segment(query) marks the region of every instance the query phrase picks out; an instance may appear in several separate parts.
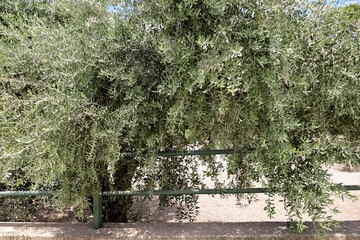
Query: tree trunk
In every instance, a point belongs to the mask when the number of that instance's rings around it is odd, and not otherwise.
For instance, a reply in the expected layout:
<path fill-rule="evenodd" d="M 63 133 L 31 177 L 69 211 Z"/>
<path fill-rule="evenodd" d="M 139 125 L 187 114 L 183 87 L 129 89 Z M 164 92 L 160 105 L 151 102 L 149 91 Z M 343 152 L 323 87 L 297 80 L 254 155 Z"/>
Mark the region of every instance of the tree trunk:
<path fill-rule="evenodd" d="M 106 190 L 112 189 L 116 191 L 121 191 L 130 190 L 132 186 L 132 180 L 138 163 L 135 159 L 121 158 L 117 163 L 115 167 L 115 173 L 113 177 L 113 183 L 109 183 L 109 179 L 107 184 Z M 120 196 L 118 197 L 106 197 L 104 200 L 104 220 L 108 222 L 128 222 L 128 213 L 133 203 L 132 196 Z"/>

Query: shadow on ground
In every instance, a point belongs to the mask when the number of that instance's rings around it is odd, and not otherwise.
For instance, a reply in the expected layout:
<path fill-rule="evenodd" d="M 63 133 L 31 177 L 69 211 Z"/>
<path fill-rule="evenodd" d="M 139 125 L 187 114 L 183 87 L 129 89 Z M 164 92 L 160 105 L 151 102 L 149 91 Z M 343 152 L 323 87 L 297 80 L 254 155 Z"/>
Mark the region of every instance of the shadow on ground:
<path fill-rule="evenodd" d="M 309 228 L 305 230 L 302 234 L 297 234 L 292 230 L 287 228 L 287 222 L 259 222 L 237 223 L 220 223 L 216 222 L 208 223 L 141 223 L 131 224 L 111 223 L 105 224 L 104 228 L 97 230 L 93 230 L 90 224 L 80 223 L 6 223 L 4 222 L 0 224 L 0 239 L 84 239 L 218 239 L 315 239 L 317 235 L 314 228 L 311 223 L 305 223 Z M 344 221 L 339 223 L 341 227 L 325 233 L 325 239 L 360 239 L 360 221 Z"/>

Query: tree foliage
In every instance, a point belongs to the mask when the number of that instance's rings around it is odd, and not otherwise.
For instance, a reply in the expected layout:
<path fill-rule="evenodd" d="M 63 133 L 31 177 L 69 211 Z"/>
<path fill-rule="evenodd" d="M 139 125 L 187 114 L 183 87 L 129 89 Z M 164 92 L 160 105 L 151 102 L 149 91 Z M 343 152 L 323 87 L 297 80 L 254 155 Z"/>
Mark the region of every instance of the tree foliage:
<path fill-rule="evenodd" d="M 200 158 L 201 162 L 208 167 L 206 174 L 215 179 L 217 188 L 226 187 L 216 177 L 224 167 L 229 174 L 230 187 L 247 187 L 258 181 L 270 189 L 267 211 L 270 217 L 274 214 L 272 197 L 276 194 L 283 196 L 290 219 L 301 222 L 306 212 L 315 221 L 326 219 L 325 209 L 331 208 L 332 197 L 347 194 L 340 186 L 333 188 L 327 167 L 336 162 L 357 163 L 359 159 L 360 113 L 359 22 L 352 14 L 344 15 L 344 11 L 317 2 L 234 0 L 178 0 L 108 1 L 82 0 L 28 1 L 6 0 L 1 6 L 0 45 L 0 173 L 4 182 L 16 166 L 23 166 L 24 177 L 33 183 L 32 189 L 46 188 L 58 190 L 57 199 L 64 204 L 86 205 L 88 196 L 98 190 L 127 190 L 135 186 L 139 189 L 195 188 L 203 186 L 194 159 L 180 157 L 156 158 L 153 153 L 159 150 L 181 150 L 194 147 L 206 149 L 226 148 L 251 150 L 226 158 L 223 165 L 212 157 Z M 184 204 L 190 217 L 195 213 L 196 197 L 180 197 L 168 196 L 161 199 L 162 206 L 180 203 Z M 127 151 L 147 151 L 150 156 L 142 158 L 126 159 L 119 153 Z M 109 4 L 122 5 L 118 12 L 108 11 Z M 120 211 L 118 217 L 107 219 L 126 221 L 125 213 Z M 124 206 L 132 202 L 128 199 L 123 199 Z"/>

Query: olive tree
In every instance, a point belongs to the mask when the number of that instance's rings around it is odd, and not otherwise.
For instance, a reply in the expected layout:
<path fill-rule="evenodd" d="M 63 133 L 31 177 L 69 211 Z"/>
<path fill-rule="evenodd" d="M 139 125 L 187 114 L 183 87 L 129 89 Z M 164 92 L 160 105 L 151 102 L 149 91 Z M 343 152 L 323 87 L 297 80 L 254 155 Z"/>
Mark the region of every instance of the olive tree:
<path fill-rule="evenodd" d="M 315 221 L 332 219 L 326 213 L 326 208 L 335 211 L 332 206 L 332 196 L 350 196 L 341 186 L 332 184 L 327 168 L 335 163 L 357 164 L 359 157 L 359 58 L 359 21 L 347 21 L 340 9 L 314 1 L 310 3 L 298 1 L 212 0 L 72 1 L 68 0 L 24 2 L 33 10 L 18 14 L 19 0 L 6 0 L 16 11 L 6 9 L 1 12 L 0 41 L 0 127 L 0 171 L 3 181 L 7 181 L 8 173 L 20 166 L 25 178 L 32 182 L 32 189 L 44 188 L 57 189 L 56 200 L 64 204 L 86 206 L 92 193 L 105 190 L 152 189 L 180 189 L 204 187 L 195 159 L 182 157 L 156 158 L 156 151 L 196 148 L 207 149 L 229 148 L 238 150 L 238 154 L 224 158 L 224 165 L 213 157 L 200 158 L 201 163 L 207 166 L 205 173 L 215 181 L 217 188 L 231 187 L 238 188 L 248 187 L 257 182 L 269 189 L 266 211 L 270 217 L 274 214 L 273 198 L 277 194 L 284 198 L 284 206 L 291 220 L 298 221 L 301 230 L 303 216 L 307 213 Z M 161 206 L 181 204 L 185 207 L 181 214 L 193 219 L 196 214 L 196 196 L 167 196 L 160 199 Z M 108 201 L 114 208 L 104 214 L 107 221 L 127 221 L 127 211 L 132 202 L 130 197 Z M 122 152 L 148 152 L 147 157 L 123 158 Z M 218 180 L 217 175 L 223 170 L 228 172 L 230 182 L 226 185 Z M 109 5 L 118 6 L 118 11 L 109 11 Z M 324 228 L 330 224 L 322 222 Z"/>

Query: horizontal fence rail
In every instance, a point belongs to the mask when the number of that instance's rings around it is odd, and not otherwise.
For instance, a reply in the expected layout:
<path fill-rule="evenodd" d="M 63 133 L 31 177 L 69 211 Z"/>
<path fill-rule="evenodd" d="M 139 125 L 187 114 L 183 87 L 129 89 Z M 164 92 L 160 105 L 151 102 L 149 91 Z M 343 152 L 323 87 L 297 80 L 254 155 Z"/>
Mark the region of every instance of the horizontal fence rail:
<path fill-rule="evenodd" d="M 143 190 L 137 191 L 121 191 L 103 192 L 98 195 L 103 197 L 120 196 L 144 196 L 155 195 L 153 196 L 160 195 L 222 195 L 227 194 L 260 193 L 267 193 L 269 189 L 265 188 L 241 188 L 239 189 L 203 189 L 195 190 L 191 189 L 179 190 L 159 190 L 147 191 Z M 44 196 L 53 196 L 56 191 L 0 191 L 0 197 L 21 197 Z M 360 185 L 344 185 L 343 187 L 348 191 L 360 191 Z"/>
<path fill-rule="evenodd" d="M 256 193 L 265 193 L 269 192 L 269 188 L 241 188 L 237 189 L 196 189 L 174 190 L 154 190 L 148 191 L 144 190 L 136 191 L 121 191 L 101 192 L 93 195 L 93 228 L 96 229 L 103 227 L 102 216 L 102 210 L 103 206 L 102 202 L 104 197 L 131 196 L 141 196 L 164 195 L 196 195 L 205 194 L 209 195 L 222 194 L 233 194 Z M 242 153 L 252 151 L 252 149 L 246 148 L 247 149 L 235 150 L 230 149 L 208 150 L 198 150 L 176 151 L 159 151 L 154 154 L 159 157 L 180 156 L 193 156 L 216 155 L 224 155 Z M 44 196 L 53 196 L 56 191 L 0 191 L 0 197 L 21 197 Z M 121 154 L 124 158 L 145 157 L 155 153 L 145 152 L 125 152 Z M 345 185 L 343 186 L 346 190 L 351 191 L 360 190 L 360 185 Z"/>
<path fill-rule="evenodd" d="M 218 194 L 222 195 L 227 194 L 241 194 L 248 193 L 246 194 L 255 193 L 265 193 L 269 192 L 269 188 L 240 188 L 238 189 L 205 189 L 193 190 L 189 189 L 181 190 L 165 190 L 143 191 L 123 191 L 103 192 L 101 195 L 105 197 L 108 196 L 138 196 L 159 195 L 213 195 Z M 360 190 L 360 185 L 343 185 L 344 188 L 349 191 L 353 191 Z"/>
<path fill-rule="evenodd" d="M 104 192 L 103 191 L 102 196 L 137 196 L 158 195 L 203 195 L 224 194 L 230 194 L 251 193 L 266 193 L 268 189 L 264 188 L 244 188 L 240 189 L 204 189 L 194 190 L 190 189 L 180 190 L 164 190 L 142 191 L 122 191 Z M 359 188 L 360 190 L 360 185 Z"/>
<path fill-rule="evenodd" d="M 54 195 L 54 191 L 0 191 L 0 197 L 23 197 L 40 196 L 52 196 Z"/>
<path fill-rule="evenodd" d="M 159 157 L 180 156 L 206 156 L 213 155 L 227 155 L 243 153 L 252 151 L 253 149 L 249 148 L 246 148 L 237 150 L 229 149 L 208 150 L 193 150 L 173 151 L 159 151 L 154 154 Z M 121 154 L 124 158 L 143 157 L 151 155 L 153 153 L 144 151 L 139 153 L 135 152 L 125 152 Z"/>

